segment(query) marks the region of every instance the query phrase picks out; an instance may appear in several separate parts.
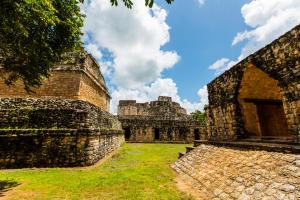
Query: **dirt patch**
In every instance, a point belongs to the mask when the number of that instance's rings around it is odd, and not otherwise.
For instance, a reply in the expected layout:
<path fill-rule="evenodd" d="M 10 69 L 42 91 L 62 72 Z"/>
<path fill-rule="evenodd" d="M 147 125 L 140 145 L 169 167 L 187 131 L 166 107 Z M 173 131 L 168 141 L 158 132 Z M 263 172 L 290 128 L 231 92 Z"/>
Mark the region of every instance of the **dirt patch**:
<path fill-rule="evenodd" d="M 177 175 L 177 177 L 175 179 L 176 185 L 179 190 L 193 197 L 194 199 L 199 200 L 208 200 L 208 198 L 198 190 L 193 187 L 192 183 L 185 178 L 179 175 Z"/>

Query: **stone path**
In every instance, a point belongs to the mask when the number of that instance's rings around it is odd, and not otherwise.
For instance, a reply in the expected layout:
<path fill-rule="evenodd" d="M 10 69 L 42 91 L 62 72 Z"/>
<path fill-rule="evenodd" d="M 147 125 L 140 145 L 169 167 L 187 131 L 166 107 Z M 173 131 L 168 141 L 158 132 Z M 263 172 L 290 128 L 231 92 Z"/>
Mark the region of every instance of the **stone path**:
<path fill-rule="evenodd" d="M 200 145 L 192 151 L 188 153 L 175 162 L 172 166 L 179 174 L 184 179 L 192 184 L 194 188 L 197 188 L 201 196 L 205 196 L 209 199 L 216 199 L 262 200 L 272 200 L 276 199 L 289 200 L 293 200 L 300 199 L 300 155 L 261 151 L 240 150 L 208 145 Z"/>

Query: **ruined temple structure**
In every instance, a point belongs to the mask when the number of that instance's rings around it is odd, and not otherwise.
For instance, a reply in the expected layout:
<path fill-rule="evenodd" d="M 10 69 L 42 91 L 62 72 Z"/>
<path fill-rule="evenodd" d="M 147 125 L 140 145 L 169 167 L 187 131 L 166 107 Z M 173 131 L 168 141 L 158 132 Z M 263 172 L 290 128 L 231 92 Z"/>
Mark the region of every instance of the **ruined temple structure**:
<path fill-rule="evenodd" d="M 291 140 L 295 142 L 299 142 L 300 136 L 300 24 L 270 44 L 251 55 L 240 62 L 208 84 L 209 106 L 206 111 L 207 116 L 208 136 L 208 140 L 220 140 L 218 141 L 241 139 L 258 139 Z"/>
<path fill-rule="evenodd" d="M 10 87 L 4 84 L 5 71 L 0 68 L 1 77 L 0 82 L 0 168 L 44 167 L 62 167 L 83 166 L 92 165 L 119 147 L 124 140 L 124 134 L 120 123 L 116 117 L 107 112 L 109 107 L 110 96 L 106 87 L 105 82 L 98 65 L 92 56 L 84 52 L 70 54 L 65 60 L 58 64 L 52 69 L 50 78 L 44 81 L 41 87 L 34 90 L 34 93 L 27 93 L 23 88 L 21 81 Z"/>
<path fill-rule="evenodd" d="M 59 64 L 55 65 L 52 69 L 51 76 L 43 82 L 42 86 L 36 89 L 33 89 L 34 93 L 29 93 L 23 89 L 24 87 L 21 81 L 16 82 L 12 87 L 7 86 L 1 78 L 0 81 L 0 98 L 24 98 L 47 99 L 69 99 L 86 101 L 91 103 L 105 111 L 109 111 L 109 104 L 111 98 L 107 89 L 105 81 L 99 69 L 99 66 L 93 57 L 85 52 L 75 53 L 70 54 Z M 5 77 L 5 71 L 0 69 L 0 77 Z"/>
<path fill-rule="evenodd" d="M 300 199 L 300 144 L 300 25 L 294 28 L 265 47 L 246 58 L 208 84 L 209 105 L 206 109 L 207 131 L 206 140 L 199 140 L 194 142 L 194 147 L 187 147 L 187 153 L 180 153 L 180 158 L 172 166 L 182 179 L 195 190 L 197 199 Z"/>
<path fill-rule="evenodd" d="M 133 142 L 166 142 L 189 143 L 196 139 L 197 140 L 201 139 L 203 127 L 200 122 L 193 120 L 191 116 L 187 114 L 186 110 L 177 103 L 172 101 L 171 97 L 160 96 L 157 101 L 142 103 L 138 103 L 134 100 L 120 100 L 118 108 L 118 117 L 122 124 L 122 127 L 125 132 L 125 140 Z"/>

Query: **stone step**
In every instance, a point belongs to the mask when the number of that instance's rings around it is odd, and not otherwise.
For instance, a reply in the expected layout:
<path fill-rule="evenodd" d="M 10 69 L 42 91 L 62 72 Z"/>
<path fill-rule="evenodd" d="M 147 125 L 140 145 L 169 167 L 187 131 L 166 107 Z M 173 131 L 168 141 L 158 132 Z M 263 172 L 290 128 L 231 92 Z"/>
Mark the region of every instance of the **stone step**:
<path fill-rule="evenodd" d="M 288 199 L 289 195 L 294 199 L 300 199 L 300 194 L 294 192 L 298 190 L 300 174 L 296 172 L 300 171 L 300 159 L 299 155 L 278 153 L 265 151 L 249 151 L 235 147 L 229 149 L 227 146 L 201 145 L 179 159 L 174 163 L 173 168 L 190 186 L 197 190 L 209 199 L 251 199 L 253 195 L 253 199 L 262 199 L 262 197 L 271 197 L 268 195 L 280 193 L 284 198 L 282 199 Z M 284 181 L 290 184 L 281 184 Z M 245 190 L 247 192 L 245 197 Z M 269 199 L 275 199 L 275 197 Z"/>
<path fill-rule="evenodd" d="M 209 141 L 205 140 L 194 140 L 194 147 L 197 147 L 202 144 L 205 144 Z"/>
<path fill-rule="evenodd" d="M 290 137 L 264 137 L 262 138 L 248 138 L 239 140 L 239 141 L 246 142 L 252 142 L 265 143 L 269 143 L 286 144 L 291 144 L 291 145 L 295 144 L 294 142 L 294 138 Z"/>
<path fill-rule="evenodd" d="M 298 144 L 287 144 L 283 143 L 265 142 L 267 141 L 261 142 L 245 141 L 241 140 L 233 141 L 215 141 L 199 140 L 195 140 L 194 143 L 194 147 L 196 147 L 202 144 L 223 147 L 236 148 L 250 150 L 259 150 L 273 152 L 291 153 L 296 154 L 300 154 L 300 145 Z"/>
<path fill-rule="evenodd" d="M 187 153 L 181 152 L 179 152 L 179 156 L 178 157 L 179 159 Z"/>
<path fill-rule="evenodd" d="M 195 149 L 195 147 L 186 147 L 186 153 L 187 153 Z"/>

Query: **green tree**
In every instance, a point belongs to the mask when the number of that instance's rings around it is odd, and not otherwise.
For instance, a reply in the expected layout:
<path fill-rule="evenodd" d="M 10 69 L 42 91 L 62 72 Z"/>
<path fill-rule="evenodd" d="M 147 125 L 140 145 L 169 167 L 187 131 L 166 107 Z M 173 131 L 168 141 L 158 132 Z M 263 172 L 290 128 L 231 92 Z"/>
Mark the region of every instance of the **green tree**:
<path fill-rule="evenodd" d="M 130 0 L 122 0 L 125 6 L 129 8 L 132 8 L 133 4 L 134 3 Z M 152 7 L 154 3 L 154 0 L 145 0 L 145 6 Z M 110 0 L 112 5 L 115 6 L 119 5 L 118 4 L 118 0 Z M 170 4 L 175 0 L 164 0 L 169 4 Z"/>
<path fill-rule="evenodd" d="M 198 110 L 194 111 L 196 112 L 191 113 L 191 115 L 193 118 L 194 119 L 200 121 L 201 123 L 205 123 L 206 119 L 205 113 Z"/>
<path fill-rule="evenodd" d="M 50 69 L 55 63 L 59 62 L 66 53 L 82 49 L 81 34 L 81 28 L 83 25 L 83 20 L 84 16 L 80 13 L 80 4 L 85 0 L 2 0 L 0 8 L 0 66 L 2 66 L 8 75 L 5 79 L 5 83 L 10 85 L 19 79 L 23 81 L 26 90 L 29 91 L 31 87 L 37 87 L 41 85 L 43 79 L 49 76 Z M 131 8 L 133 4 L 131 0 L 122 0 L 126 7 Z M 145 6 L 153 7 L 153 0 L 145 0 Z M 113 6 L 118 6 L 118 0 L 109 0 Z M 167 3 L 171 3 L 174 0 L 166 0 Z"/>
<path fill-rule="evenodd" d="M 74 0 L 3 0 L 0 9 L 0 53 L 3 58 L 2 65 L 9 75 L 5 81 L 8 85 L 19 79 L 23 80 L 26 90 L 40 85 L 43 78 L 48 77 L 50 68 L 61 59 L 61 56 L 67 52 L 72 51 L 81 47 L 81 33 L 80 29 L 83 25 L 83 15 L 80 13 L 79 0 Z"/>

